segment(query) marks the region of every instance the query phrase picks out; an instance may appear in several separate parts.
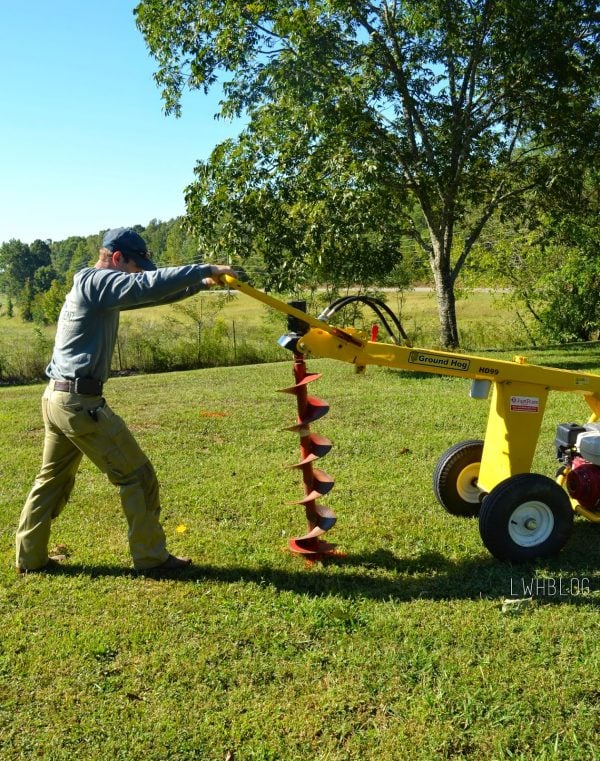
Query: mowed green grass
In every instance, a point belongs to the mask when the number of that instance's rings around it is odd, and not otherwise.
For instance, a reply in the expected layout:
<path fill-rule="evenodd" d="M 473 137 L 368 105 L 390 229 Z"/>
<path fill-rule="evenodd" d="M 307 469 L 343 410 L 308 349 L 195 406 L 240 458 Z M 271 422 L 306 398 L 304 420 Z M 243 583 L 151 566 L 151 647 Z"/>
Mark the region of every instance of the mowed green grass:
<path fill-rule="evenodd" d="M 299 472 L 283 467 L 299 460 L 297 435 L 280 429 L 295 422 L 294 398 L 275 391 L 291 383 L 291 363 L 113 379 L 106 388 L 108 402 L 125 417 L 154 463 L 162 485 L 163 517 L 171 551 L 193 556 L 196 568 L 178 579 L 154 580 L 135 576 L 130 570 L 125 526 L 116 491 L 87 461 L 82 465 L 72 500 L 53 527 L 52 545 L 62 545 L 69 556 L 60 574 L 14 575 L 13 540 L 18 513 L 39 465 L 43 436 L 39 406 L 43 386 L 0 388 L 0 741 L 0 759 L 172 761 L 236 759 L 342 761 L 464 759 L 598 759 L 600 672 L 598 634 L 600 527 L 578 519 L 570 542 L 558 558 L 527 566 L 504 565 L 491 558 L 481 543 L 476 521 L 449 517 L 434 500 L 430 479 L 439 454 L 459 440 L 484 435 L 488 403 L 468 399 L 468 380 L 368 369 L 364 376 L 335 361 L 308 360 L 308 369 L 324 373 L 309 391 L 328 400 L 332 409 L 311 429 L 331 438 L 335 446 L 321 464 L 336 480 L 336 487 L 322 501 L 338 513 L 338 523 L 328 535 L 341 554 L 329 562 L 309 564 L 286 550 L 288 540 L 306 530 L 302 506 L 289 504 L 302 496 Z M 587 419 L 587 405 L 573 394 L 551 394 L 533 469 L 552 476 L 555 467 L 553 443 L 556 423 Z M 600 371 L 599 349 L 532 355 L 530 361 Z M 507 603 L 528 596 L 523 589 L 535 579 L 542 590 L 527 602 Z M 548 594 L 550 580 L 562 585 L 562 594 Z"/>

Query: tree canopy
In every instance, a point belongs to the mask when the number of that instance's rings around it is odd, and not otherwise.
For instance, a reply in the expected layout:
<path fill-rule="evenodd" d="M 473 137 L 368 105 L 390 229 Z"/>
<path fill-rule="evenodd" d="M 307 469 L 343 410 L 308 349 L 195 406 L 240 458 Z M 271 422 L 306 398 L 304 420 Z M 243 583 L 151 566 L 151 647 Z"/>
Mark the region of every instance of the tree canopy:
<path fill-rule="evenodd" d="M 31 245 L 25 244 L 18 240 L 14 239 L 0 246 L 0 287 L 7 296 L 18 299 L 26 283 L 33 283 L 37 275 L 37 282 L 46 282 L 48 272 L 52 272 L 50 247 L 45 241 L 35 240 Z"/>
<path fill-rule="evenodd" d="M 259 250 L 274 274 L 299 276 L 307 264 L 321 272 L 360 278 L 390 270 L 397 262 L 407 235 L 423 249 L 430 263 L 438 297 L 442 345 L 459 345 L 454 299 L 455 281 L 487 221 L 498 211 L 513 213 L 526 192 L 559 183 L 565 171 L 597 155 L 599 128 L 598 97 L 598 8 L 591 0 L 300 0 L 169 0 L 141 0 L 135 11 L 137 22 L 158 65 L 156 76 L 168 112 L 179 113 L 182 90 L 222 86 L 221 117 L 244 117 L 246 125 L 239 138 L 218 145 L 208 161 L 197 164 L 197 179 L 187 192 L 189 218 L 197 222 L 208 244 L 249 254 Z"/>

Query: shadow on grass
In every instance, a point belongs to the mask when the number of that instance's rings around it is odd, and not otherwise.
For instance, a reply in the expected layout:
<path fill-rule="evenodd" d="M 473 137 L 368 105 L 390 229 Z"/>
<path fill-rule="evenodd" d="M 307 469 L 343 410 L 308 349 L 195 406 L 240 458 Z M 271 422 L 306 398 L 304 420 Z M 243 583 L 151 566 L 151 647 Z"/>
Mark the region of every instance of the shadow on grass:
<path fill-rule="evenodd" d="M 515 565 L 498 561 L 484 553 L 475 559 L 452 560 L 438 553 L 425 553 L 409 558 L 399 558 L 388 550 L 378 549 L 368 553 L 339 555 L 312 563 L 305 563 L 293 571 L 264 565 L 255 567 L 239 565 L 225 566 L 196 565 L 181 572 L 161 575 L 135 573 L 130 569 L 114 566 L 63 565 L 53 573 L 64 575 L 88 575 L 92 578 L 111 576 L 130 576 L 132 580 L 159 581 L 169 580 L 184 583 L 213 582 L 227 584 L 244 582 L 272 586 L 278 590 L 319 597 L 330 596 L 401 601 L 419 600 L 503 599 L 534 597 L 539 603 L 550 604 L 562 603 L 600 606 L 600 598 L 590 594 L 600 591 L 600 530 L 580 521 L 575 527 L 570 542 L 559 556 L 536 564 Z"/>

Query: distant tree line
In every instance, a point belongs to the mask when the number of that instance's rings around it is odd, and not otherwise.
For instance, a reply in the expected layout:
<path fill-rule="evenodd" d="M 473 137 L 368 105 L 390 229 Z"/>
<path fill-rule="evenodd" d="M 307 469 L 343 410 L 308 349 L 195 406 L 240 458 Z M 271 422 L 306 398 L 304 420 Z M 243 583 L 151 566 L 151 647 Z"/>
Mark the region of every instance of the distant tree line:
<path fill-rule="evenodd" d="M 71 236 L 62 241 L 38 240 L 28 243 L 13 239 L 0 245 L 0 291 L 6 303 L 5 311 L 10 317 L 13 313 L 17 306 L 22 320 L 48 324 L 56 321 L 65 296 L 71 285 L 73 276 L 78 270 L 95 263 L 105 230 L 88 236 Z M 195 239 L 185 228 L 184 222 L 180 217 L 169 221 L 152 220 L 145 226 L 137 224 L 133 226 L 146 240 L 155 260 L 159 266 L 183 264 L 201 260 Z"/>

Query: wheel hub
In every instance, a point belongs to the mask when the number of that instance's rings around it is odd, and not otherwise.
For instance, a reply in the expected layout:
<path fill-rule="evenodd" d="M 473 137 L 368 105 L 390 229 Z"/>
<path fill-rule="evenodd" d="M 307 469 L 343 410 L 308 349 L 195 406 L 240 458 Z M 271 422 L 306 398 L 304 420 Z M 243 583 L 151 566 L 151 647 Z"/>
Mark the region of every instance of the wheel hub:
<path fill-rule="evenodd" d="M 554 516 L 549 506 L 543 502 L 536 500 L 531 500 L 519 505 L 511 515 L 508 528 L 509 534 L 514 543 L 523 547 L 536 546 L 544 542 L 550 535 L 554 527 Z"/>
<path fill-rule="evenodd" d="M 467 502 L 476 503 L 480 502 L 482 491 L 478 486 L 478 480 L 480 465 L 478 462 L 467 466 L 460 473 L 457 478 L 456 487 L 458 493 L 461 498 Z"/>

